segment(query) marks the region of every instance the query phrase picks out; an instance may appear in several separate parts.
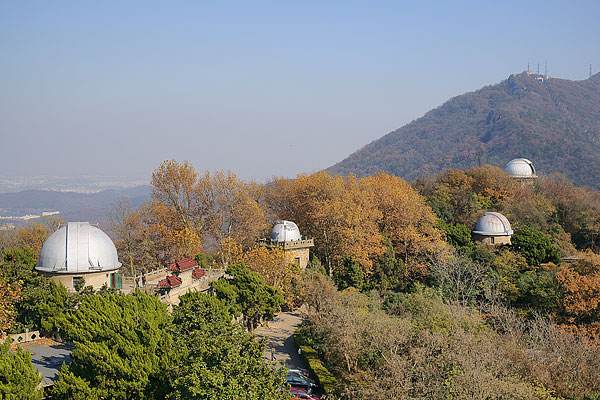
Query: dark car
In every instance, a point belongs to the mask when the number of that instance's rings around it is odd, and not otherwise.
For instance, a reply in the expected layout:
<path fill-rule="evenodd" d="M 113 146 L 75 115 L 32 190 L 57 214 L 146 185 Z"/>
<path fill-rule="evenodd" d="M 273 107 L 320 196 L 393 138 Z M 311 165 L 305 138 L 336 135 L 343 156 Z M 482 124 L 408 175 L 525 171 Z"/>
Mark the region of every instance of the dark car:
<path fill-rule="evenodd" d="M 318 386 L 316 383 L 302 373 L 294 370 L 288 372 L 286 379 L 286 381 L 291 387 L 301 388 L 305 389 L 310 392 L 317 388 Z"/>

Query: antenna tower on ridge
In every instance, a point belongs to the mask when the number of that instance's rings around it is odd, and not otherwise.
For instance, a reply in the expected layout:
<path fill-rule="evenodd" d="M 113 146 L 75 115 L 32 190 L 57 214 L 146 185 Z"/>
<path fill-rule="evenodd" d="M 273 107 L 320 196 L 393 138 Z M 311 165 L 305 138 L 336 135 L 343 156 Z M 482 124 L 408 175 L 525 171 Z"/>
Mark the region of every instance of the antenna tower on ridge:
<path fill-rule="evenodd" d="M 544 75 L 546 79 L 548 78 L 547 65 L 547 61 L 545 61 L 544 70 Z"/>

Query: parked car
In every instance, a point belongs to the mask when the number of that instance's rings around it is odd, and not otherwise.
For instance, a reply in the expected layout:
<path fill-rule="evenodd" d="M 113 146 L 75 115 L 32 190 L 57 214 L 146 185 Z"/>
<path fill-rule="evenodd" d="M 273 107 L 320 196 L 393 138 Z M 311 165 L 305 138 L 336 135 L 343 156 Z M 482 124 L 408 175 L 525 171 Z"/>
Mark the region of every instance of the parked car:
<path fill-rule="evenodd" d="M 292 387 L 291 386 L 290 391 L 293 396 L 292 399 L 295 400 L 321 400 L 322 398 L 321 396 L 313 394 L 302 388 L 296 387 Z"/>
<path fill-rule="evenodd" d="M 288 369 L 288 372 L 291 373 L 295 374 L 299 374 L 307 378 L 308 379 L 310 379 L 310 375 L 307 369 Z"/>
<path fill-rule="evenodd" d="M 319 386 L 304 374 L 297 370 L 289 370 L 285 381 L 292 387 L 302 388 L 310 392 L 311 392 Z"/>

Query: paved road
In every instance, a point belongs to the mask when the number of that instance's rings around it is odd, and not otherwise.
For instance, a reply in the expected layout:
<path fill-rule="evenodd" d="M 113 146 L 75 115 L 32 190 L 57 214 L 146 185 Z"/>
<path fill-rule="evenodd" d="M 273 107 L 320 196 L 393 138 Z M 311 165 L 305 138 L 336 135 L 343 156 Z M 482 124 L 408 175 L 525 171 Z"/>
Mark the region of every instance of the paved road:
<path fill-rule="evenodd" d="M 285 366 L 290 369 L 306 368 L 298 354 L 298 350 L 295 346 L 292 335 L 303 320 L 300 312 L 280 312 L 273 321 L 254 330 L 254 333 L 258 336 L 267 338 L 267 346 L 265 356 L 267 359 L 272 360 Z"/>
<path fill-rule="evenodd" d="M 43 378 L 43 386 L 48 386 L 56 379 L 59 371 L 62 364 L 70 362 L 71 346 L 48 340 L 18 344 L 23 348 L 32 354 L 32 361 L 34 365 L 41 374 Z"/>

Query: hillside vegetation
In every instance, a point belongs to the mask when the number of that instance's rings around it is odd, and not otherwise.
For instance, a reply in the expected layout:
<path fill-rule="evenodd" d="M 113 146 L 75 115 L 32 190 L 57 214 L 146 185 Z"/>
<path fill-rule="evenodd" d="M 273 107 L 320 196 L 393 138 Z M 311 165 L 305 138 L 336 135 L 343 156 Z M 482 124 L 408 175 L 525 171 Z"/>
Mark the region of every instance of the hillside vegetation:
<path fill-rule="evenodd" d="M 532 159 L 539 171 L 546 175 L 555 172 L 563 173 L 576 183 L 600 188 L 600 176 L 592 171 L 600 171 L 600 73 L 582 81 L 574 81 L 552 78 L 541 81 L 540 76 L 521 73 L 510 77 L 501 83 L 455 97 L 416 120 L 369 144 L 330 168 L 330 172 L 341 174 L 370 175 L 380 170 L 411 179 L 440 172 L 449 168 L 467 168 L 485 163 L 503 165 L 512 158 L 523 157 Z"/>
<path fill-rule="evenodd" d="M 264 346 L 247 333 L 285 307 L 292 310 L 304 303 L 307 319 L 295 337 L 308 352 L 311 368 L 332 399 L 477 399 L 600 400 L 600 192 L 573 184 L 562 176 L 546 176 L 526 183 L 511 178 L 498 167 L 488 165 L 467 169 L 454 169 L 411 183 L 385 172 L 366 177 L 342 176 L 321 172 L 292 179 L 275 178 L 264 185 L 241 180 L 229 172 L 199 173 L 189 163 L 164 161 L 152 174 L 152 200 L 137 209 L 122 209 L 112 231 L 125 274 L 140 274 L 183 257 L 194 256 L 203 267 L 227 268 L 227 277 L 211 283 L 211 295 L 188 294 L 170 317 L 159 299 L 138 293 L 124 296 L 105 289 L 95 293 L 84 287 L 74 294 L 33 270 L 42 242 L 53 228 L 36 223 L 16 230 L 0 247 L 0 331 L 12 332 L 36 328 L 74 342 L 73 362 L 60 373 L 53 399 L 288 399 L 282 371 L 270 369 L 263 358 Z M 308 267 L 303 271 L 280 251 L 258 245 L 276 219 L 296 220 L 304 237 L 315 239 Z M 488 209 L 504 213 L 514 230 L 511 245 L 490 246 L 474 241 L 470 233 L 478 218 Z M 0 378 L 18 386 L 18 378 L 0 373 Z M 0 352 L 0 364 L 11 360 Z"/>

